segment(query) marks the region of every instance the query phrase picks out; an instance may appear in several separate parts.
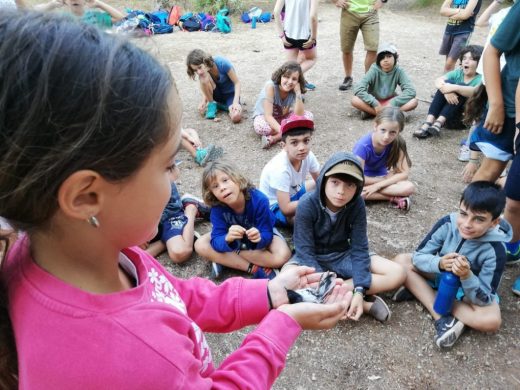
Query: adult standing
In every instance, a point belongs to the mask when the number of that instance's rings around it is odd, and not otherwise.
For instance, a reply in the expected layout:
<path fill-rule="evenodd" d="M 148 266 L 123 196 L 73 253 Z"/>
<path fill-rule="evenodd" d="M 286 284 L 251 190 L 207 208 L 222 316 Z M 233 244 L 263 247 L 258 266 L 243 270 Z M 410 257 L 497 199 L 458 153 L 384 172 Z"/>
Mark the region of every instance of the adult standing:
<path fill-rule="evenodd" d="M 352 76 L 353 58 L 353 51 L 359 30 L 362 32 L 366 53 L 364 65 L 366 73 L 371 65 L 375 62 L 379 43 L 379 21 L 378 10 L 389 0 L 336 0 L 335 5 L 341 9 L 340 30 L 340 38 L 342 55 L 345 77 L 342 83 L 339 87 L 340 90 L 347 90 L 352 87 L 353 80 Z"/>
<path fill-rule="evenodd" d="M 317 51 L 316 46 L 317 41 L 318 19 L 318 6 L 319 0 L 277 0 L 274 9 L 274 15 L 279 36 L 286 51 L 288 61 L 297 61 L 300 65 L 304 73 L 316 64 Z M 307 83 L 305 87 L 308 89 L 315 89 L 314 85 Z M 281 16 L 284 11 L 284 17 Z"/>

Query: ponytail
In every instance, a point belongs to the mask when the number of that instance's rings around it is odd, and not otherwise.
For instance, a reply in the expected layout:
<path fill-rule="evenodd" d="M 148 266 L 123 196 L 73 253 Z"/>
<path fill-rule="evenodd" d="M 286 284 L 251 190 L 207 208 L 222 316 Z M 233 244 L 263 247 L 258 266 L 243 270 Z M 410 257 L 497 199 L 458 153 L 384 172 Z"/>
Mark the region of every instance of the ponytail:
<path fill-rule="evenodd" d="M 8 310 L 8 299 L 6 287 L 2 278 L 2 272 L 4 267 L 5 257 L 8 251 L 13 233 L 4 231 L 0 229 L 0 252 L 2 258 L 0 264 L 0 389 L 18 389 L 18 373 L 17 354 L 13 331 Z"/>
<path fill-rule="evenodd" d="M 392 170 L 392 169 L 396 170 L 400 170 L 400 167 L 398 166 L 400 154 L 402 152 L 407 162 L 409 167 L 411 167 L 412 163 L 407 150 L 406 142 L 403 137 L 399 134 L 392 143 L 392 145 L 387 161 L 387 169 Z"/>

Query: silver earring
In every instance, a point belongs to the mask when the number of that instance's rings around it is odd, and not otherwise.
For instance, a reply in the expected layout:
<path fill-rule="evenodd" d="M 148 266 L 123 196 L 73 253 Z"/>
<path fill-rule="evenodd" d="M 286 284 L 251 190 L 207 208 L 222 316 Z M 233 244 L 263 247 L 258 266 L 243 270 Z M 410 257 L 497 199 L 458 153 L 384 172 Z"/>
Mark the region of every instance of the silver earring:
<path fill-rule="evenodd" d="M 89 218 L 88 216 L 87 222 L 92 226 L 96 228 L 97 228 L 101 225 L 100 224 L 98 220 L 95 216 L 90 216 Z"/>

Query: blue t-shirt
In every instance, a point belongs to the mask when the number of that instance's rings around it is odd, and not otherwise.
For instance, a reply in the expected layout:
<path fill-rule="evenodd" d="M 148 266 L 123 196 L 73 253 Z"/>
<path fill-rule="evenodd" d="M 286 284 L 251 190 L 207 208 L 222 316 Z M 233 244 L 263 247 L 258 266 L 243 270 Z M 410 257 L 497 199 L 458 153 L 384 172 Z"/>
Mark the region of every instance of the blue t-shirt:
<path fill-rule="evenodd" d="M 496 32 L 491 39 L 491 44 L 498 50 L 505 54 L 506 64 L 501 72 L 501 81 L 506 117 L 515 118 L 515 94 L 520 74 L 520 2 L 514 4 Z"/>
<path fill-rule="evenodd" d="M 445 34 L 451 35 L 464 34 L 473 32 L 475 23 L 476 16 L 480 9 L 483 0 L 478 0 L 478 1 L 473 11 L 472 16 L 465 20 L 456 20 L 449 18 L 447 24 L 445 31 Z M 465 9 L 469 1 L 470 0 L 453 0 L 450 8 L 457 9 Z"/>
<path fill-rule="evenodd" d="M 388 173 L 387 164 L 388 157 L 392 146 L 391 144 L 386 147 L 382 153 L 377 154 L 373 147 L 372 140 L 372 133 L 369 133 L 357 141 L 352 152 L 365 161 L 364 168 L 364 172 L 365 176 L 372 177 L 384 176 Z"/>
<path fill-rule="evenodd" d="M 233 67 L 232 63 L 227 59 L 223 57 L 217 56 L 213 58 L 218 70 L 219 75 L 215 82 L 218 89 L 222 94 L 229 94 L 234 93 L 234 84 L 230 78 L 229 79 L 228 73 Z"/>
<path fill-rule="evenodd" d="M 235 213 L 231 208 L 226 205 L 216 205 L 211 208 L 210 219 L 212 224 L 211 239 L 211 246 L 218 252 L 230 252 L 242 248 L 243 244 L 247 249 L 251 250 L 258 249 L 263 249 L 271 244 L 273 237 L 273 232 L 275 221 L 274 216 L 270 209 L 268 197 L 256 189 L 249 190 L 250 199 L 246 201 L 244 213 L 240 214 Z M 254 243 L 248 240 L 246 236 L 241 239 L 228 244 L 225 240 L 229 227 L 233 225 L 239 225 L 245 228 L 246 230 L 254 227 L 258 229 L 260 233 L 261 239 L 258 243 Z"/>

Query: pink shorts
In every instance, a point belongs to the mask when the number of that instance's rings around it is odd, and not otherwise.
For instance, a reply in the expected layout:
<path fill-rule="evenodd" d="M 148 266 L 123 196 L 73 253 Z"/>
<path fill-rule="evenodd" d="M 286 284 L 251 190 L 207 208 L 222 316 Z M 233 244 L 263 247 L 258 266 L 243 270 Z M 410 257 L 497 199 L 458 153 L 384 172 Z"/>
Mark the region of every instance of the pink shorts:
<path fill-rule="evenodd" d="M 259 115 L 254 118 L 253 126 L 255 131 L 258 135 L 263 136 L 271 135 L 272 131 L 273 131 L 269 124 L 265 119 L 264 115 Z M 313 120 L 313 114 L 309 111 L 304 111 L 304 116 L 308 119 Z M 293 112 L 290 112 L 285 115 L 276 119 L 279 124 L 281 121 L 289 116 Z"/>

